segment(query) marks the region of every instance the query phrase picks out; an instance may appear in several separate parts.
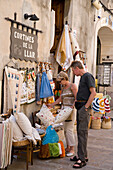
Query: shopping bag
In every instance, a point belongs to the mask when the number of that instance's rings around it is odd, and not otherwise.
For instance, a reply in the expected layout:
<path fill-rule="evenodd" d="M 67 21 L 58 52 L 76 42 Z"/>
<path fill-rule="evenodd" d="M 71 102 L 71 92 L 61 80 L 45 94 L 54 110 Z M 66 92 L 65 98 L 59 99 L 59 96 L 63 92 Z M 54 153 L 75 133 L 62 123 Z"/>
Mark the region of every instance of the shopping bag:
<path fill-rule="evenodd" d="M 40 98 L 46 98 L 50 96 L 51 96 L 55 95 L 53 94 L 51 86 L 46 73 L 44 72 L 43 71 L 42 77 L 40 91 Z"/>

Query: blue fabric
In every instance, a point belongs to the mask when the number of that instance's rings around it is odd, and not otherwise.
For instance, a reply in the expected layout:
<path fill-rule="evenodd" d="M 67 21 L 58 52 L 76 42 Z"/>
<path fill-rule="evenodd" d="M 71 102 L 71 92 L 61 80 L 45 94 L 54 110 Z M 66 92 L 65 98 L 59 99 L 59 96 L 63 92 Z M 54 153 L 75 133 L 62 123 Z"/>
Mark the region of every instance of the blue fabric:
<path fill-rule="evenodd" d="M 40 91 L 40 98 L 46 98 L 54 95 L 52 91 L 52 89 L 49 81 L 46 73 L 44 72 L 43 71 L 42 77 Z"/>
<path fill-rule="evenodd" d="M 58 143 L 59 139 L 59 137 L 55 130 L 53 129 L 51 125 L 47 127 L 46 131 L 46 135 L 43 137 L 42 144 L 43 145 L 50 143 Z"/>
<path fill-rule="evenodd" d="M 35 93 L 35 97 L 36 101 L 40 101 L 40 77 L 41 77 L 39 72 L 36 76 L 36 80 Z"/>

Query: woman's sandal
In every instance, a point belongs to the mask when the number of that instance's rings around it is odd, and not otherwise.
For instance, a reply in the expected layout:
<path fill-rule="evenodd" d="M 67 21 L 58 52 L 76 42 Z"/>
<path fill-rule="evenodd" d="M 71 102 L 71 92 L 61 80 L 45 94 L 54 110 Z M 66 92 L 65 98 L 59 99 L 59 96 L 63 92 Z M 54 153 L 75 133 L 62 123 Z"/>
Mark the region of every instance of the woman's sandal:
<path fill-rule="evenodd" d="M 73 168 L 81 168 L 85 166 L 86 166 L 86 162 L 84 161 L 82 161 L 80 159 L 77 161 L 81 161 L 82 162 L 75 162 L 75 165 L 74 163 Z"/>
<path fill-rule="evenodd" d="M 78 161 L 80 159 L 75 156 L 72 158 L 70 158 L 70 161 Z M 85 158 L 85 161 L 88 162 L 88 158 Z"/>

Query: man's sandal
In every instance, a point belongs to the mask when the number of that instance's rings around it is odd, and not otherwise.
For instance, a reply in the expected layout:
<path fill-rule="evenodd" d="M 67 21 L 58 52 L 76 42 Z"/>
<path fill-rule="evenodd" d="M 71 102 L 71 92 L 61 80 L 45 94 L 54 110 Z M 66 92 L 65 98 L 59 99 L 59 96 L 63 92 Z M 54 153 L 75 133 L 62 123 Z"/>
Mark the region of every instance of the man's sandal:
<path fill-rule="evenodd" d="M 75 155 L 73 158 L 70 158 L 70 161 L 78 161 L 79 157 L 78 159 Z"/>
<path fill-rule="evenodd" d="M 86 166 L 86 162 L 85 161 L 81 161 L 79 164 L 79 162 L 75 162 L 75 165 L 74 163 L 73 168 L 77 168 L 75 169 L 80 168 L 81 168 L 85 166 Z M 79 158 L 79 160 L 80 160 L 80 159 Z"/>
<path fill-rule="evenodd" d="M 72 158 L 70 158 L 70 161 L 78 161 L 80 159 L 75 156 Z M 85 161 L 88 162 L 88 158 L 85 158 Z"/>

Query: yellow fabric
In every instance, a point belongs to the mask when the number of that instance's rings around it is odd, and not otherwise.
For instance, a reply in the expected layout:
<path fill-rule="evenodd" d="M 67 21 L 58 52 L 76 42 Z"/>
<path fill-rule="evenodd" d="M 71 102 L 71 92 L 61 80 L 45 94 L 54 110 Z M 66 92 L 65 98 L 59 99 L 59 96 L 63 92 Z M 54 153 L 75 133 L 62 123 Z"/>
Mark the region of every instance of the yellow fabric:
<path fill-rule="evenodd" d="M 61 64 L 64 64 L 66 59 L 66 46 L 65 42 L 66 44 L 65 39 L 65 28 L 63 32 L 60 48 L 59 51 L 60 54 L 61 52 Z"/>

